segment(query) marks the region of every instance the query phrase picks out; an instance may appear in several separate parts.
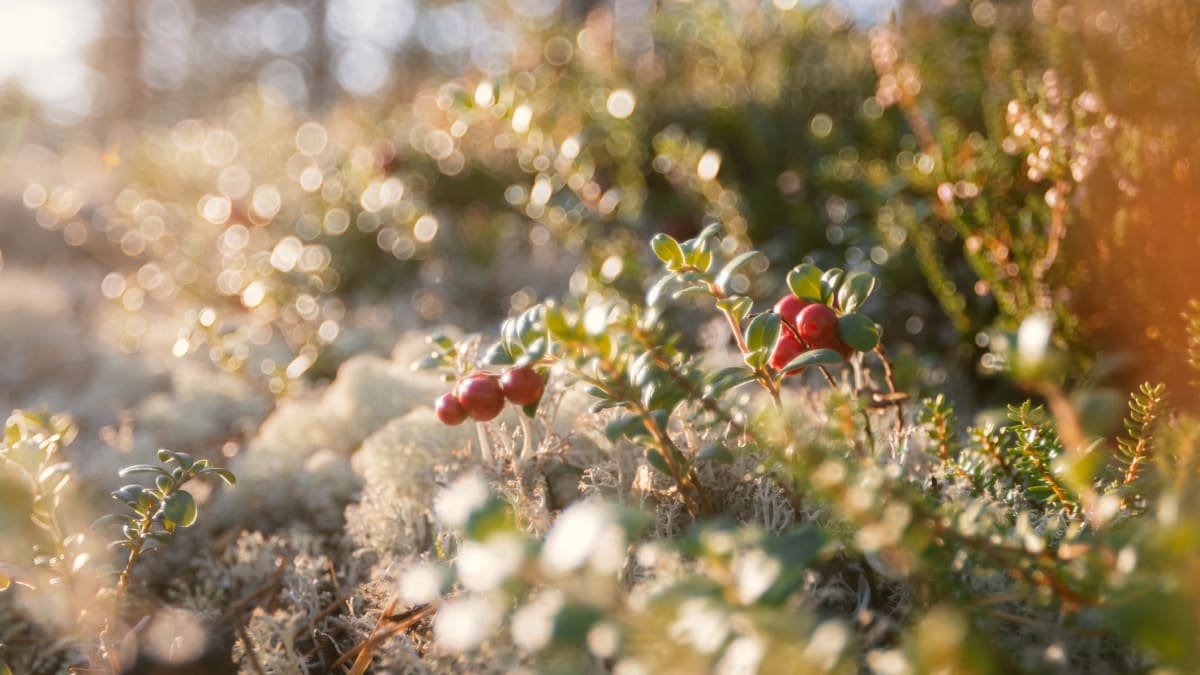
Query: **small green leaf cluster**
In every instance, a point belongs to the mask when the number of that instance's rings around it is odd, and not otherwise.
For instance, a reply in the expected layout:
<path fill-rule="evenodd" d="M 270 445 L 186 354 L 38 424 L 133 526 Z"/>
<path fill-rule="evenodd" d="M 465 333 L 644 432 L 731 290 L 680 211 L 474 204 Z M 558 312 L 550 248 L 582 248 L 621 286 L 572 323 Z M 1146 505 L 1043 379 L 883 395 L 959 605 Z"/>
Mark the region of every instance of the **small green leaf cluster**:
<path fill-rule="evenodd" d="M 34 546 L 34 564 L 49 571 L 52 578 L 61 582 L 69 579 L 75 570 L 88 559 L 80 548 L 83 538 L 65 528 L 60 515 L 60 506 L 72 482 L 71 465 L 60 457 L 59 451 L 74 440 L 79 430 L 68 415 L 17 410 L 7 419 L 3 442 L 0 446 L 0 464 L 6 472 L 16 477 L 29 491 L 32 523 L 49 538 L 49 545 L 39 543 Z M 8 586 L 8 579 L 5 575 L 0 581 L 0 591 Z"/>
<path fill-rule="evenodd" d="M 814 344 L 779 369 L 767 365 L 771 354 L 783 339 L 798 339 L 793 317 L 783 317 L 771 310 L 753 313 L 753 299 L 734 290 L 750 284 L 745 277 L 765 271 L 765 257 L 757 251 L 729 252 L 737 247 L 737 239 L 720 237 L 721 228 L 715 224 L 683 243 L 663 233 L 654 236 L 649 246 L 664 268 L 658 278 L 649 281 L 644 304 L 631 302 L 614 293 L 537 304 L 502 323 L 496 343 L 481 345 L 475 336 L 456 341 L 440 334 L 428 338 L 433 351 L 413 367 L 440 370 L 447 379 L 458 379 L 483 368 L 496 365 L 529 366 L 545 370 L 555 366 L 569 384 L 580 381 L 595 400 L 591 410 L 620 409 L 624 413 L 610 421 L 605 432 L 610 440 L 628 439 L 641 446 L 648 465 L 670 478 L 693 516 L 706 511 L 709 500 L 696 477 L 695 462 L 729 455 L 723 451 L 681 447 L 668 431 L 679 410 L 699 411 L 700 426 L 723 424 L 742 429 L 745 419 L 721 400 L 734 389 L 754 381 L 779 404 L 783 378 L 807 367 L 840 364 L 844 356 L 834 349 Z M 789 290 L 805 304 L 823 304 L 837 313 L 837 336 L 854 350 L 873 350 L 879 342 L 879 326 L 859 311 L 877 284 L 870 274 L 800 265 L 788 276 Z M 698 358 L 680 347 L 682 337 L 666 318 L 668 306 L 689 296 L 707 298 L 728 324 L 745 365 L 709 370 Z"/>
<path fill-rule="evenodd" d="M 1148 382 L 1141 384 L 1139 391 L 1131 392 L 1129 404 L 1130 414 L 1123 420 L 1127 436 L 1117 439 L 1118 461 L 1126 467 L 1120 482 L 1124 485 L 1130 485 L 1134 483 L 1152 458 L 1152 449 L 1154 445 L 1154 426 L 1161 421 L 1166 397 L 1164 384 L 1152 385 Z"/>
<path fill-rule="evenodd" d="M 182 488 L 191 480 L 204 476 L 216 476 L 232 487 L 237 479 L 230 470 L 213 466 L 208 459 L 196 459 L 187 453 L 161 449 L 156 453 L 161 465 L 143 464 L 128 466 L 118 473 L 123 477 L 134 475 L 152 475 L 155 483 L 150 487 L 139 484 L 126 485 L 112 492 L 112 497 L 127 506 L 133 513 L 108 514 L 97 521 L 96 526 L 120 525 L 122 538 L 109 543 L 111 548 L 128 547 L 130 564 L 142 553 L 168 541 L 177 528 L 193 526 L 198 516 L 197 506 L 192 494 Z"/>

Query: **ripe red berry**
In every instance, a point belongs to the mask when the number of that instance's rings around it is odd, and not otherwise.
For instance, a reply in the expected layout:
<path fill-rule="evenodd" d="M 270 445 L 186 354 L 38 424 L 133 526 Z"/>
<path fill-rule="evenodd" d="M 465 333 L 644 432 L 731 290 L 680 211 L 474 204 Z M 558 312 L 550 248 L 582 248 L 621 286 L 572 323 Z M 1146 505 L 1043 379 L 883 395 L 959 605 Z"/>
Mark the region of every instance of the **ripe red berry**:
<path fill-rule="evenodd" d="M 795 318 L 795 324 L 802 339 L 814 347 L 824 347 L 832 344 L 838 337 L 838 319 L 836 313 L 826 305 L 820 304 L 811 304 L 801 310 Z"/>
<path fill-rule="evenodd" d="M 542 396 L 544 389 L 544 383 L 540 375 L 531 366 L 523 366 L 510 369 L 500 378 L 500 384 L 505 397 L 513 403 L 522 406 L 537 403 Z"/>
<path fill-rule="evenodd" d="M 451 426 L 455 426 L 462 423 L 468 418 L 468 412 L 452 392 L 442 395 L 435 403 L 435 409 L 438 419 L 444 424 Z"/>
<path fill-rule="evenodd" d="M 793 323 L 798 313 L 811 303 L 789 293 L 778 301 L 775 305 L 774 310 L 783 320 L 789 323 Z"/>
<path fill-rule="evenodd" d="M 803 344 L 789 331 L 785 328 L 781 333 L 769 360 L 770 367 L 776 370 L 781 370 L 792 360 L 807 350 Z M 791 374 L 797 374 L 802 371 L 797 371 Z"/>
<path fill-rule="evenodd" d="M 469 377 L 460 383 L 457 389 L 457 397 L 469 416 L 476 420 L 487 421 L 492 419 L 499 415 L 503 408 L 505 400 L 498 378 L 494 375 L 484 374 L 480 374 Z"/>

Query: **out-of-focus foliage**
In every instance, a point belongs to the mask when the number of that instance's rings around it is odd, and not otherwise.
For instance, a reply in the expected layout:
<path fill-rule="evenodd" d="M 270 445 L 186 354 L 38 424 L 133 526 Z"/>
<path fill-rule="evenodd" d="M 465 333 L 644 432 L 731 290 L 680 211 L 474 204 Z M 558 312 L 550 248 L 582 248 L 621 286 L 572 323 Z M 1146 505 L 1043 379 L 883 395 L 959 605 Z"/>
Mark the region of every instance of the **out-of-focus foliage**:
<path fill-rule="evenodd" d="M 20 139 L 55 135 L 16 98 L 4 160 L 20 166 L 21 215 L 66 241 L 42 260 L 86 266 L 109 305 L 96 316 L 131 360 L 97 369 L 87 400 L 113 401 L 83 422 L 79 443 L 66 417 L 17 412 L 0 447 L 0 672 L 56 672 L 68 667 L 140 672 L 190 663 L 209 672 L 677 672 L 1191 672 L 1200 669 L 1196 405 L 1200 293 L 1188 272 L 1200 247 L 1200 15 L 1187 0 L 1119 4 L 1086 0 L 905 0 L 891 21 L 858 19 L 840 3 L 669 1 L 657 4 L 385 3 L 372 24 L 345 3 L 195 3 L 161 0 L 110 20 L 140 20 L 144 119 L 127 110 L 110 132 L 79 125 L 52 150 Z M 445 427 L 425 404 L 476 372 L 529 366 L 547 382 L 543 398 L 485 421 Z M 118 499 L 116 552 L 102 550 L 87 524 L 110 509 Z M 4 274 L 29 266 L 20 254 L 43 244 L 4 232 Z M 241 479 L 237 489 L 216 491 L 200 477 L 227 457 Z M 164 381 L 122 375 L 134 358 L 175 368 Z M 156 438 L 182 438 L 187 448 L 141 465 Z M 114 488 L 112 476 L 129 463 L 155 483 Z M 830 335 L 801 323 L 795 303 L 823 311 Z M 448 324 L 443 330 L 426 343 L 400 329 Z M 228 90 L 200 96 L 204 75 Z M 19 349 L 2 362 L 25 368 Z"/>

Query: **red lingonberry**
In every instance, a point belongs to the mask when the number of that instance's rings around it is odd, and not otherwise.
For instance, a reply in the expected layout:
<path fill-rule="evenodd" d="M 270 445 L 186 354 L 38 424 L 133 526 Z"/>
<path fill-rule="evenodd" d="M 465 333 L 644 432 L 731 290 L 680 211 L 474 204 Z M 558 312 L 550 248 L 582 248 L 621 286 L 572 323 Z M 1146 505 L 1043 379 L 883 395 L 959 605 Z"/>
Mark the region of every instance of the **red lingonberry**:
<path fill-rule="evenodd" d="M 793 323 L 798 313 L 803 309 L 810 304 L 809 302 L 789 293 L 789 294 L 781 298 L 774 306 L 774 311 L 785 321 L 789 323 Z"/>
<path fill-rule="evenodd" d="M 811 304 L 801 310 L 795 317 L 795 324 L 801 338 L 812 346 L 825 346 L 829 345 L 838 338 L 838 319 L 835 311 L 823 304 Z"/>
<path fill-rule="evenodd" d="M 455 426 L 462 423 L 467 419 L 468 415 L 467 411 L 455 395 L 451 392 L 443 395 L 435 401 L 435 409 L 438 419 L 444 424 L 451 426 Z"/>
<path fill-rule="evenodd" d="M 469 416 L 480 421 L 488 421 L 499 415 L 504 406 L 505 399 L 498 378 L 489 374 L 475 374 L 460 383 L 457 389 L 457 397 Z"/>
<path fill-rule="evenodd" d="M 807 350 L 803 344 L 785 327 L 781 332 L 769 360 L 770 367 L 776 370 L 781 370 L 792 360 Z M 799 374 L 799 370 L 791 374 Z"/>
<path fill-rule="evenodd" d="M 500 384 L 505 397 L 513 403 L 522 406 L 537 403 L 543 395 L 544 383 L 540 375 L 531 366 L 522 366 L 510 369 L 500 378 Z"/>

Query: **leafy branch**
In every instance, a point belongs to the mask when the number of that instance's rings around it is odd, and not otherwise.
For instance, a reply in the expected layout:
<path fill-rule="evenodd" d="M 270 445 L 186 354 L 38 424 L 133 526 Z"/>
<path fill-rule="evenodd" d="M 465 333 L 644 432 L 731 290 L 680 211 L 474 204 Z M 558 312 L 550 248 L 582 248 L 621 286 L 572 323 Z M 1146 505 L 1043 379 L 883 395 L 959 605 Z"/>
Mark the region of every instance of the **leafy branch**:
<path fill-rule="evenodd" d="M 1129 403 L 1130 413 L 1123 423 L 1129 436 L 1118 439 L 1118 446 L 1121 457 L 1120 461 L 1126 466 L 1121 483 L 1129 486 L 1137 479 L 1143 466 L 1151 457 L 1152 428 L 1160 416 L 1165 397 L 1165 385 L 1160 383 L 1154 387 L 1147 382 L 1142 384 L 1139 392 L 1132 392 Z"/>

